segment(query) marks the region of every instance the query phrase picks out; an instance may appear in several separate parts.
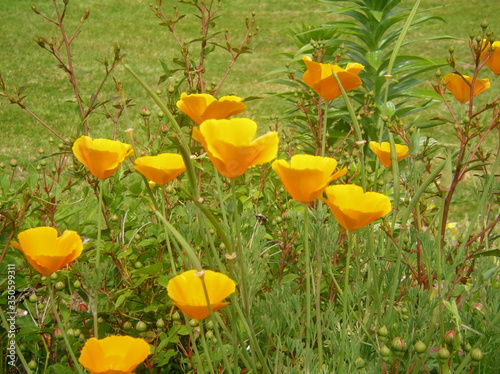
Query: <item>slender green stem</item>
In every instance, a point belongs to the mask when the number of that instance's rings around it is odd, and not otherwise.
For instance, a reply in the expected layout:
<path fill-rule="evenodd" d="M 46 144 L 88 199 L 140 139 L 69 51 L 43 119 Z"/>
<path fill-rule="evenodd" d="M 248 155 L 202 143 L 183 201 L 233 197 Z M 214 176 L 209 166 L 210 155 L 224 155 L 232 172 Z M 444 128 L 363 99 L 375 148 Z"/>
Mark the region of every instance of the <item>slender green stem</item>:
<path fill-rule="evenodd" d="M 175 277 L 176 274 L 177 276 L 176 266 L 170 241 L 168 228 L 164 225 L 165 236 L 167 248 L 169 255 L 171 265 L 171 269 Z M 160 190 L 161 194 L 160 198 L 161 202 L 160 203 L 162 216 L 165 217 L 165 221 L 167 221 L 166 210 L 165 202 L 165 198 L 164 194 L 166 193 L 166 190 L 163 186 Z"/>
<path fill-rule="evenodd" d="M 329 100 L 325 100 L 324 110 L 323 115 L 322 138 L 321 149 L 321 156 L 325 158 L 326 150 L 327 137 L 327 133 L 328 121 L 327 123 L 328 116 L 328 112 L 329 104 L 332 102 Z"/>
<path fill-rule="evenodd" d="M 356 138 L 356 142 L 358 143 L 361 154 L 360 155 L 360 161 L 359 163 L 362 181 L 362 186 L 365 191 L 366 189 L 366 177 L 364 157 L 364 142 L 362 133 L 361 128 L 359 123 L 355 112 L 351 102 L 344 88 L 343 87 L 336 71 L 332 70 L 333 75 L 338 85 L 350 116 L 353 125 Z"/>
<path fill-rule="evenodd" d="M 230 366 L 226 356 L 224 353 L 224 349 L 222 343 L 220 334 L 217 327 L 217 322 L 214 315 L 205 281 L 203 271 L 200 276 L 200 280 L 201 280 L 205 298 L 211 319 L 214 324 L 214 330 L 216 331 L 217 341 L 221 354 L 223 360 L 226 367 L 229 368 Z M 206 347 L 205 337 L 203 336 L 204 348 L 207 356 L 210 353 Z M 203 327 L 200 333 L 204 334 Z M 202 322 L 200 320 L 200 327 L 202 327 Z M 211 361 L 209 366 L 212 366 Z"/>
<path fill-rule="evenodd" d="M 65 326 L 61 320 L 59 315 L 59 311 L 56 307 L 55 298 L 55 293 L 52 285 L 50 276 L 47 277 L 48 281 L 48 286 L 50 293 L 49 302 L 56 319 L 58 327 L 59 327 L 68 352 L 73 362 L 76 369 L 79 374 L 83 374 L 83 371 L 79 363 L 71 346 L 67 335 Z"/>
<path fill-rule="evenodd" d="M 154 212 L 157 217 L 163 222 L 164 226 L 173 236 L 184 250 L 192 263 L 192 267 L 193 266 L 198 270 L 202 269 L 201 263 L 193 249 L 183 236 L 174 228 L 159 211 L 155 210 Z"/>
<path fill-rule="evenodd" d="M 393 201 L 393 213 L 392 230 L 394 230 L 399 210 L 400 196 L 399 166 L 393 134 L 389 131 L 389 136 L 390 152 L 392 164 L 393 178 L 393 194 L 394 196 Z"/>
<path fill-rule="evenodd" d="M 419 201 L 421 196 L 430 184 L 434 182 L 435 179 L 444 168 L 446 160 L 436 166 L 434 170 L 432 171 L 418 188 L 403 213 L 401 221 L 401 225 L 406 225 L 413 210 Z M 391 281 L 389 295 L 389 308 L 387 308 L 386 319 L 386 324 L 391 323 L 392 315 L 394 309 L 392 306 L 394 302 L 399 284 L 400 276 L 400 270 L 402 258 L 401 253 L 397 253 L 395 268 Z M 404 235 L 400 235 L 400 239 L 399 248 L 402 248 Z"/>
<path fill-rule="evenodd" d="M 233 249 L 236 253 L 240 270 L 241 283 L 240 285 L 242 301 L 243 301 L 243 309 L 249 321 L 251 316 L 250 305 L 250 297 L 248 293 L 247 274 L 246 275 L 247 269 L 243 253 L 241 239 L 241 225 L 239 213 L 235 179 L 231 179 L 231 193 L 233 230 L 232 234 L 233 240 Z"/>
<path fill-rule="evenodd" d="M 32 374 L 32 371 L 29 367 L 22 352 L 19 348 L 19 347 L 16 340 L 15 345 L 15 347 L 17 355 L 19 358 L 27 374 Z M 2 308 L 1 306 L 0 309 L 0 316 L 2 324 L 5 330 L 6 331 L 10 331 L 9 324 Z"/>
<path fill-rule="evenodd" d="M 184 137 L 179 125 L 166 104 L 146 82 L 128 65 L 124 64 L 124 68 L 138 81 L 167 117 L 170 123 L 177 135 L 177 139 L 179 143 L 182 156 L 186 167 L 186 171 L 195 199 L 199 199 L 200 194 L 192 161 L 190 157 L 191 153 L 190 148 Z"/>
<path fill-rule="evenodd" d="M 311 325 L 312 327 L 311 318 L 311 269 L 310 260 L 309 237 L 309 210 L 307 204 L 303 204 L 304 220 L 304 239 L 303 237 L 304 245 L 305 266 L 306 270 L 306 301 L 305 299 L 306 317 L 305 325 L 306 333 L 306 346 L 305 369 L 306 373 L 310 373 L 311 361 Z"/>
<path fill-rule="evenodd" d="M 209 367 L 210 373 L 215 374 L 215 373 L 211 357 L 211 354 L 207 344 L 205 334 L 205 330 L 203 326 L 203 321 L 199 321 L 200 331 L 200 337 L 201 339 L 205 357 Z M 222 356 L 226 356 L 223 353 Z"/>
<path fill-rule="evenodd" d="M 443 281 L 442 266 L 443 249 L 442 240 L 438 240 L 438 249 L 436 252 L 436 258 L 437 272 L 436 276 L 437 280 L 438 298 L 439 302 L 439 320 L 441 332 L 441 336 L 444 337 L 445 333 L 444 318 L 443 290 L 443 286 L 442 281 Z M 439 227 L 442 227 L 442 221 L 444 218 L 444 212 L 446 191 L 443 191 L 442 194 L 441 209 L 439 217 Z M 441 234 L 444 235 L 444 233 Z"/>
<path fill-rule="evenodd" d="M 322 268 L 322 246 L 317 246 L 316 249 L 317 264 L 316 271 L 316 292 L 315 296 L 316 318 L 317 339 L 318 351 L 318 365 L 321 370 L 323 363 L 323 337 L 322 333 L 323 331 L 321 313 L 321 290 Z"/>
<path fill-rule="evenodd" d="M 103 196 L 104 180 L 99 180 L 99 189 L 98 206 L 97 229 L 96 252 L 95 262 L 96 282 L 94 290 L 92 310 L 93 318 L 93 322 L 94 336 L 97 340 L 99 338 L 98 331 L 98 310 L 99 290 L 99 286 L 101 278 L 100 259 L 101 242 L 101 238 L 103 214 L 102 210 L 103 204 Z"/>
<path fill-rule="evenodd" d="M 344 273 L 344 280 L 343 303 L 342 320 L 341 339 L 341 343 L 339 368 L 339 372 L 344 372 L 343 369 L 344 365 L 346 340 L 347 329 L 348 325 L 347 318 L 350 302 L 349 278 L 350 260 L 352 251 L 356 237 L 355 233 L 348 231 L 348 248 L 346 256 L 346 265 Z"/>

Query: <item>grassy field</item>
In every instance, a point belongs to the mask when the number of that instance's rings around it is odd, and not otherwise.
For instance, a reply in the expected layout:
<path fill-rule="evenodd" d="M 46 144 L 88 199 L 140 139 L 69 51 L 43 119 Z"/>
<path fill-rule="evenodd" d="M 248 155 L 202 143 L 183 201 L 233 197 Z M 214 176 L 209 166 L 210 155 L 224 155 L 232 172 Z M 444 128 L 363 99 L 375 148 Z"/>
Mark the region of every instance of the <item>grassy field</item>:
<path fill-rule="evenodd" d="M 85 10 L 90 9 L 90 16 L 73 45 L 73 55 L 82 93 L 88 97 L 95 89 L 103 73 L 101 62 L 104 58 L 112 59 L 114 45 L 119 42 L 127 62 L 154 87 L 163 73 L 160 60 L 170 63 L 176 52 L 174 41 L 149 8 L 149 0 L 70 1 L 67 17 L 70 31 L 74 28 Z M 47 38 L 57 35 L 56 28 L 30 10 L 32 4 L 45 14 L 53 15 L 53 7 L 50 1 L 0 1 L 0 72 L 9 87 L 22 88 L 27 97 L 25 101 L 30 109 L 58 131 L 76 136 L 78 117 L 72 100 L 74 96 L 65 74 L 57 66 L 52 56 L 37 45 L 34 39 L 40 36 Z M 283 66 L 282 52 L 298 52 L 289 31 L 302 25 L 317 25 L 335 19 L 325 12 L 329 6 L 312 0 L 306 8 L 302 2 L 274 1 L 255 2 L 239 0 L 223 4 L 216 28 L 221 31 L 228 28 L 236 41 L 243 36 L 245 18 L 255 11 L 259 32 L 253 44 L 253 53 L 241 56 L 221 93 L 243 96 L 263 96 L 266 92 L 282 90 L 283 87 L 265 83 L 270 72 Z M 479 7 L 468 0 L 455 1 L 451 7 L 444 0 L 424 0 L 421 5 L 422 11 L 444 17 L 448 23 L 424 29 L 409 35 L 410 39 L 420 37 L 424 34 L 448 34 L 462 38 L 451 43 L 457 46 L 457 57 L 466 57 L 465 38 L 476 30 L 486 15 L 496 14 L 500 7 L 496 0 L 486 0 Z M 5 162 L 16 156 L 22 163 L 34 160 L 38 147 L 47 147 L 49 133 L 17 107 L 3 98 L 0 102 L 0 129 L 2 133 L 0 161 Z M 135 127 L 140 119 L 139 110 L 143 105 L 155 112 L 154 106 L 140 87 L 122 68 L 118 68 L 113 76 L 123 84 L 127 97 L 134 99 L 136 107 L 122 118 L 121 128 Z M 269 116 L 279 116 L 285 107 L 278 100 L 268 97 L 251 103 L 248 114 L 265 126 Z M 438 41 L 431 44 L 414 44 L 410 53 L 433 57 L 445 57 L 450 41 Z M 214 79 L 220 77 L 228 62 L 227 55 L 221 53 L 214 55 L 207 65 Z M 196 18 L 188 16 L 179 24 L 180 34 L 187 38 L 198 32 Z M 114 96 L 113 83 L 110 79 L 103 95 Z M 106 136 L 106 130 L 102 134 L 94 128 L 94 136 Z M 496 30 L 495 19 L 490 19 L 492 29 Z M 403 1 L 404 6 L 411 6 L 414 1 Z M 107 123 L 103 116 L 98 122 Z M 157 88 L 165 89 L 165 84 Z"/>

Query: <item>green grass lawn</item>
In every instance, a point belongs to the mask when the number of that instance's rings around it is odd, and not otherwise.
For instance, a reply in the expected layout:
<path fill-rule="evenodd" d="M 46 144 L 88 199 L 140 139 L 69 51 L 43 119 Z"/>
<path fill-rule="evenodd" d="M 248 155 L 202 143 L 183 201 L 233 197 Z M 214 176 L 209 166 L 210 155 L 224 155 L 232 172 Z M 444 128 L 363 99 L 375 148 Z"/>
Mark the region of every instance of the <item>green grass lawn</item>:
<path fill-rule="evenodd" d="M 159 22 L 149 7 L 150 0 L 73 1 L 69 4 L 67 17 L 70 31 L 75 27 L 86 9 L 90 9 L 90 16 L 73 45 L 73 56 L 83 95 L 88 97 L 95 89 L 103 73 L 101 62 L 105 58 L 112 59 L 114 45 L 118 42 L 126 56 L 125 61 L 154 87 L 163 73 L 160 60 L 170 64 L 177 51 L 173 38 Z M 30 7 L 34 4 L 43 14 L 54 15 L 51 1 L 0 1 L 0 71 L 8 86 L 22 88 L 27 97 L 25 101 L 29 108 L 55 129 L 66 136 L 77 136 L 78 117 L 72 100 L 74 96 L 66 76 L 49 53 L 41 49 L 34 40 L 40 36 L 47 38 L 57 35 L 56 28 L 31 11 Z M 335 18 L 324 11 L 330 8 L 324 3 L 311 1 L 306 4 L 281 0 L 256 2 L 235 0 L 222 6 L 216 29 L 222 31 L 228 28 L 235 42 L 243 36 L 245 18 L 255 12 L 259 32 L 252 45 L 254 53 L 245 55 L 238 60 L 221 93 L 243 96 L 264 96 L 266 92 L 284 90 L 282 86 L 266 83 L 270 72 L 283 66 L 282 52 L 296 53 L 298 49 L 294 44 L 290 30 L 303 25 L 319 25 Z M 421 5 L 422 10 L 445 18 L 448 23 L 426 28 L 408 36 L 411 40 L 426 34 L 447 34 L 459 37 L 460 40 L 413 44 L 411 53 L 432 57 L 445 57 L 450 43 L 455 44 L 458 58 L 467 56 L 465 39 L 479 27 L 485 16 L 495 14 L 500 7 L 496 0 L 486 0 L 479 6 L 464 0 L 456 1 L 449 7 L 444 0 L 424 0 Z M 48 147 L 49 133 L 33 119 L 3 98 L 0 102 L 0 128 L 2 132 L 0 161 L 7 162 L 14 156 L 24 163 L 34 160 L 38 147 Z M 113 76 L 123 84 L 126 96 L 134 100 L 135 106 L 121 121 L 121 129 L 138 126 L 140 108 L 146 106 L 155 112 L 156 108 L 138 84 L 120 66 Z M 269 116 L 279 116 L 287 108 L 277 99 L 266 96 L 263 100 L 250 102 L 248 114 L 264 126 L 269 122 Z M 208 63 L 209 74 L 216 80 L 220 77 L 228 62 L 227 56 L 218 51 Z M 196 17 L 189 15 L 179 23 L 180 35 L 185 38 L 191 38 L 199 31 Z M 110 136 L 108 126 L 99 131 L 99 126 L 110 123 L 103 117 L 95 121 L 93 135 Z M 114 96 L 113 83 L 110 79 L 102 96 Z M 492 30 L 496 29 L 495 20 L 490 18 Z M 404 6 L 411 6 L 414 1 L 403 1 Z M 166 89 L 166 83 L 157 88 Z"/>

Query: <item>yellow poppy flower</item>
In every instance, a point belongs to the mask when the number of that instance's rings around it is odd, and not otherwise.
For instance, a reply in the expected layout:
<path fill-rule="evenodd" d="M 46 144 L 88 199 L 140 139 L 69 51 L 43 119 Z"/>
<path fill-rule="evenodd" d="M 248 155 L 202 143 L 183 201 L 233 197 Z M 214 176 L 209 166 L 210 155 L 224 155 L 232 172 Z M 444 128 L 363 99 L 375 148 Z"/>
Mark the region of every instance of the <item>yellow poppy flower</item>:
<path fill-rule="evenodd" d="M 370 141 L 369 145 L 372 150 L 377 156 L 382 164 L 388 168 L 392 166 L 390 143 L 386 142 L 379 143 L 372 141 Z M 408 153 L 409 148 L 405 145 L 395 144 L 395 148 L 398 162 L 405 158 L 409 156 Z"/>
<path fill-rule="evenodd" d="M 361 186 L 345 184 L 345 185 L 328 186 L 325 190 L 328 199 L 323 199 L 328 205 L 340 225 L 350 232 L 365 226 L 373 221 L 386 215 L 391 211 L 392 207 L 391 203 L 388 197 L 382 194 L 375 192 L 364 192 Z"/>
<path fill-rule="evenodd" d="M 484 45 L 488 42 L 485 40 L 483 42 L 483 47 L 484 49 L 481 54 L 480 58 L 483 62 L 488 56 L 491 52 L 491 54 L 485 63 L 491 71 L 496 75 L 500 75 L 500 41 L 496 41 L 487 47 Z"/>
<path fill-rule="evenodd" d="M 207 120 L 202 123 L 199 128 L 195 127 L 192 134 L 193 138 L 202 144 L 215 168 L 223 175 L 229 178 L 235 178 L 242 175 L 250 166 L 257 165 L 269 162 L 275 158 L 277 154 L 279 141 L 277 132 L 270 132 L 254 140 L 257 129 L 257 124 L 252 120 L 245 118 L 232 118 L 234 119 Z"/>
<path fill-rule="evenodd" d="M 284 186 L 289 193 L 296 201 L 307 204 L 317 199 L 329 183 L 333 180 L 347 173 L 346 167 L 334 173 L 337 166 L 337 161 L 333 158 L 300 154 L 292 156 L 290 163 L 284 160 L 275 160 L 272 164 L 272 168 L 279 176 Z"/>
<path fill-rule="evenodd" d="M 144 156 L 136 159 L 134 169 L 136 170 L 149 179 L 159 185 L 163 186 L 174 179 L 186 170 L 186 166 L 181 155 L 172 153 L 164 153 L 154 156 Z"/>
<path fill-rule="evenodd" d="M 26 230 L 18 234 L 18 238 L 19 242 L 12 242 L 11 244 L 22 252 L 25 256 L 28 262 L 41 274 L 46 276 L 51 274 L 77 258 L 81 255 L 83 248 L 82 240 L 78 234 L 74 231 L 66 231 L 59 237 L 56 229 L 52 227 L 39 227 Z"/>
<path fill-rule="evenodd" d="M 443 79 L 446 85 L 446 89 L 450 91 L 459 102 L 464 103 L 470 101 L 471 85 L 472 77 L 466 76 L 465 75 L 461 76 L 455 73 L 451 73 L 444 76 Z M 488 78 L 484 79 L 476 79 L 474 86 L 474 91 L 473 95 L 474 97 L 490 87 L 490 83 Z"/>
<path fill-rule="evenodd" d="M 245 99 L 235 96 L 226 96 L 222 97 L 218 100 L 211 95 L 207 94 L 191 94 L 181 93 L 181 99 L 176 104 L 179 109 L 190 117 L 195 123 L 199 125 L 204 121 L 208 119 L 226 119 L 234 115 L 244 112 L 247 107 L 241 102 Z"/>
<path fill-rule="evenodd" d="M 170 298 L 174 300 L 174 305 L 190 317 L 200 320 L 205 318 L 210 315 L 202 282 L 197 270 L 188 270 L 169 280 L 167 287 L 167 291 Z M 230 303 L 222 301 L 235 291 L 235 282 L 227 276 L 221 273 L 208 270 L 205 270 L 203 277 L 211 307 L 213 312 L 219 310 Z"/>
<path fill-rule="evenodd" d="M 83 165 L 87 167 L 94 176 L 100 179 L 106 179 L 113 175 L 125 158 L 133 154 L 133 150 L 131 145 L 116 141 L 105 139 L 93 139 L 87 136 L 82 136 L 74 142 L 72 149 L 74 155 Z"/>
<path fill-rule="evenodd" d="M 358 63 L 348 63 L 345 69 L 344 69 L 337 65 L 320 63 L 312 61 L 310 57 L 304 55 L 303 60 L 307 67 L 307 71 L 304 73 L 302 78 L 304 82 L 319 94 L 324 100 L 332 100 L 340 96 L 341 92 L 333 73 L 334 70 L 337 74 L 342 86 L 346 92 L 350 91 L 360 86 L 363 83 L 357 74 L 364 69 L 364 66 Z"/>
<path fill-rule="evenodd" d="M 89 338 L 82 349 L 79 361 L 83 366 L 93 374 L 131 374 L 139 364 L 143 362 L 150 353 L 150 346 L 144 339 L 127 336 L 110 336 L 103 339 Z"/>

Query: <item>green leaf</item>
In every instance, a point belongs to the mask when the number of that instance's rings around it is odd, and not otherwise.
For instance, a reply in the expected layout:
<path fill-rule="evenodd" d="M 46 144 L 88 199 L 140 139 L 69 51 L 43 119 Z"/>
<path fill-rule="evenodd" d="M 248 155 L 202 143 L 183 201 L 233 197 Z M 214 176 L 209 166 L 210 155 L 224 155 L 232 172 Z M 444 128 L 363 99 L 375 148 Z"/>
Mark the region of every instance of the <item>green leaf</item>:
<path fill-rule="evenodd" d="M 291 282 L 300 277 L 296 274 L 287 274 L 285 275 L 284 275 L 281 281 L 282 286 L 283 285 Z"/>
<path fill-rule="evenodd" d="M 486 282 L 488 280 L 498 271 L 499 267 L 500 266 L 497 266 L 495 267 L 490 269 L 483 274 L 483 277 Z"/>
<path fill-rule="evenodd" d="M 488 257 L 493 256 L 500 257 L 500 249 L 493 249 L 493 250 L 478 252 L 471 256 L 473 258 Z"/>
<path fill-rule="evenodd" d="M 115 308 L 117 308 L 133 293 L 130 291 L 128 292 L 126 292 L 126 293 L 119 296 L 115 304 Z"/>
<path fill-rule="evenodd" d="M 152 265 L 151 265 L 132 271 L 133 276 L 134 275 L 153 275 L 158 273 L 162 271 L 163 267 L 163 263 L 156 263 Z"/>

